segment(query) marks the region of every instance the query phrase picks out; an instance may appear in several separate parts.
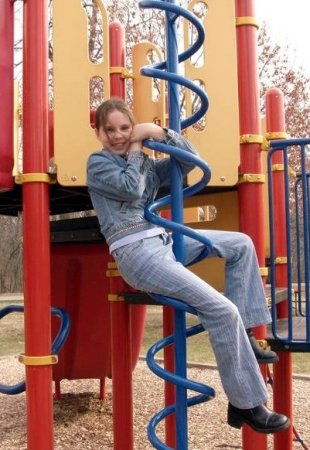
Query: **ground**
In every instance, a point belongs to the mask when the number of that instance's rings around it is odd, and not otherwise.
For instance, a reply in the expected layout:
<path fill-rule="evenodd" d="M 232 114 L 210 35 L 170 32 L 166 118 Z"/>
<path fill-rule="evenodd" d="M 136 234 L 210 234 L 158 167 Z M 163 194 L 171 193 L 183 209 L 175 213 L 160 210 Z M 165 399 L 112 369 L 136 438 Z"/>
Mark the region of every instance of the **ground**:
<path fill-rule="evenodd" d="M 99 387 L 99 380 L 62 380 L 61 385 L 63 394 L 62 399 L 54 402 L 54 422 L 55 450 L 113 450 L 112 413 L 112 385 L 111 380 L 107 380 L 106 387 L 106 400 L 102 401 L 98 399 Z M 226 422 L 227 401 L 221 386 L 217 369 L 207 367 L 189 368 L 189 378 L 204 382 L 215 388 L 217 397 L 207 403 L 193 407 L 189 413 L 189 450 L 228 450 L 241 449 L 241 432 L 228 426 Z M 150 372 L 144 361 L 140 360 L 134 372 L 134 424 L 135 450 L 152 450 L 146 435 L 146 427 L 151 416 L 160 408 L 163 397 L 162 381 Z M 0 429 L 0 450 L 27 450 L 26 435 L 25 394 L 14 396 L 0 395 L 1 424 Z M 310 378 L 306 377 L 294 378 L 294 393 L 295 427 L 306 443 L 310 446 L 310 429 L 309 425 L 310 411 Z M 1 383 L 15 383 L 23 377 L 23 368 L 17 361 L 17 356 L 0 357 Z M 273 438 L 268 436 L 268 450 L 273 449 Z M 302 449 L 301 443 L 295 442 L 294 449 Z"/>

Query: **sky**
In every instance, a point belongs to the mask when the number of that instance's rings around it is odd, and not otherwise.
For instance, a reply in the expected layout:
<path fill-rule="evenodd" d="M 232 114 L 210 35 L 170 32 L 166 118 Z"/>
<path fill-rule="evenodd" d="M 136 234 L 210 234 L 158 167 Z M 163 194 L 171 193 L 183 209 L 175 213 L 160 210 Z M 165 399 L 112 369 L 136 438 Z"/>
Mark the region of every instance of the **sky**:
<path fill-rule="evenodd" d="M 256 10 L 256 16 L 261 24 L 264 20 L 267 22 L 269 32 L 273 38 L 277 42 L 289 45 L 292 50 L 292 57 L 296 62 L 297 65 L 302 65 L 310 77 L 310 61 L 309 38 L 310 16 L 310 0 L 256 0 L 255 6 Z"/>

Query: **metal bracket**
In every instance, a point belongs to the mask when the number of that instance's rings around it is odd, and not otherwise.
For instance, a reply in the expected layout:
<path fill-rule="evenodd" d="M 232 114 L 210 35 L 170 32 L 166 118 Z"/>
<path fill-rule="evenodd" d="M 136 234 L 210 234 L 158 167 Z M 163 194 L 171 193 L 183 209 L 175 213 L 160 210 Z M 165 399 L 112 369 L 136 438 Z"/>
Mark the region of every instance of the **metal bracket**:
<path fill-rule="evenodd" d="M 45 173 L 24 173 L 16 176 L 15 179 L 16 184 L 21 184 L 35 182 L 46 183 L 50 184 L 54 182 L 49 174 Z"/>
<path fill-rule="evenodd" d="M 57 364 L 58 362 L 58 357 L 57 355 L 37 356 L 27 356 L 23 354 L 20 354 L 18 360 L 25 365 L 30 366 L 41 366 Z"/>
<path fill-rule="evenodd" d="M 266 139 L 269 140 L 286 139 L 288 139 L 289 135 L 285 132 L 284 131 L 281 131 L 277 132 L 267 132 L 265 135 Z"/>
<path fill-rule="evenodd" d="M 258 21 L 255 17 L 251 16 L 242 16 L 240 17 L 236 17 L 236 27 L 247 25 L 256 27 L 258 30 L 260 25 Z"/>
<path fill-rule="evenodd" d="M 288 261 L 287 256 L 284 256 L 280 257 L 276 257 L 275 260 L 275 264 L 279 264 L 279 265 L 283 264 L 287 264 Z"/>
<path fill-rule="evenodd" d="M 263 276 L 268 276 L 269 271 L 268 267 L 261 267 L 259 268 L 260 274 L 263 278 Z"/>
<path fill-rule="evenodd" d="M 128 79 L 134 79 L 135 77 L 134 75 L 129 72 L 126 68 L 118 66 L 113 66 L 115 67 L 110 67 L 110 74 L 120 74 L 121 76 L 121 78 Z"/>
<path fill-rule="evenodd" d="M 279 171 L 284 172 L 284 164 L 273 164 L 272 167 L 272 171 L 274 172 Z M 295 171 L 290 167 L 288 167 L 288 171 L 289 175 L 290 175 L 296 178 L 296 171 Z"/>
<path fill-rule="evenodd" d="M 269 151 L 270 149 L 270 140 L 282 139 L 286 139 L 290 136 L 285 132 L 269 132 L 265 134 L 261 148 L 262 151 Z"/>
<path fill-rule="evenodd" d="M 257 342 L 262 349 L 266 350 L 267 348 L 268 346 L 269 348 L 268 342 L 264 339 L 257 339 Z"/>
<path fill-rule="evenodd" d="M 265 183 L 265 175 L 263 174 L 240 174 L 238 180 L 238 184 L 247 183 Z"/>
<path fill-rule="evenodd" d="M 249 144 L 247 143 L 262 144 L 263 142 L 263 136 L 258 134 L 242 134 L 244 135 L 240 135 L 240 144 Z"/>
<path fill-rule="evenodd" d="M 125 300 L 126 299 L 122 296 L 117 294 L 108 294 L 108 301 L 113 302 L 120 302 Z"/>

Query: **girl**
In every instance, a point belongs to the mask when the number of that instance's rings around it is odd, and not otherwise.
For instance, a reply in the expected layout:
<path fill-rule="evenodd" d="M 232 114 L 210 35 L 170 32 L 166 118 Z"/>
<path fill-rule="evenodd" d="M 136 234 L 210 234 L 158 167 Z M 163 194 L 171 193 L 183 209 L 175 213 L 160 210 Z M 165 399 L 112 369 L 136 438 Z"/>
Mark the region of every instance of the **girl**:
<path fill-rule="evenodd" d="M 217 363 L 223 386 L 229 401 L 228 410 L 228 424 L 239 429 L 244 422 L 260 433 L 274 433 L 289 427 L 289 419 L 268 409 L 265 405 L 267 398 L 267 390 L 257 362 L 276 362 L 277 356 L 274 352 L 261 350 L 250 329 L 270 322 L 270 315 L 267 307 L 255 250 L 252 242 L 248 236 L 238 232 L 202 231 L 213 243 L 213 251 L 208 255 L 226 258 L 225 275 L 225 295 L 221 294 L 185 267 L 204 252 L 204 244 L 184 236 L 185 266 L 176 261 L 172 249 L 172 238 L 164 229 L 147 221 L 144 216 L 144 207 L 154 199 L 160 187 L 169 185 L 169 158 L 154 160 L 143 153 L 142 140 L 149 139 L 164 142 L 195 154 L 195 150 L 188 141 L 175 132 L 151 123 L 136 124 L 131 112 L 122 100 L 114 98 L 102 103 L 96 111 L 95 122 L 96 134 L 103 148 L 89 156 L 87 168 L 87 182 L 92 202 L 98 217 L 102 233 L 125 281 L 138 290 L 160 294 L 181 300 L 195 308 L 203 326 L 208 332 Z M 180 166 L 184 176 L 193 169 L 193 164 L 179 160 Z"/>

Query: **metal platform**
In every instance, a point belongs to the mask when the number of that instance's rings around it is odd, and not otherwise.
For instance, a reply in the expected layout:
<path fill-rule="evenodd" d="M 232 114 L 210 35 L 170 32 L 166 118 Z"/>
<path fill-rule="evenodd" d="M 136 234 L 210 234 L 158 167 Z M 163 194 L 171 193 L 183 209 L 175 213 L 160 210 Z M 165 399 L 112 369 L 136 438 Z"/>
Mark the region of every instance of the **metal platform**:
<path fill-rule="evenodd" d="M 73 188 L 66 188 L 58 184 L 50 185 L 50 214 L 53 215 L 70 213 L 78 211 L 84 211 L 93 209 L 88 192 L 87 187 Z M 22 201 L 22 189 L 21 185 L 15 185 L 14 189 L 8 191 L 0 192 L 0 215 L 16 216 L 23 210 Z"/>
<path fill-rule="evenodd" d="M 53 215 L 64 214 L 82 211 L 92 210 L 93 208 L 89 195 L 87 187 L 65 187 L 57 183 L 50 185 L 50 214 Z M 0 192 L 0 215 L 17 216 L 22 210 L 22 189 L 21 185 L 16 184 L 12 190 Z M 235 191 L 236 187 L 232 186 L 233 187 L 207 187 L 193 198 L 185 200 L 185 206 L 194 206 L 203 204 L 205 200 L 204 196 L 210 194 L 221 192 Z M 158 199 L 170 193 L 168 189 L 161 189 L 158 194 Z"/>
<path fill-rule="evenodd" d="M 267 333 L 266 338 L 271 347 L 272 350 L 278 351 L 301 352 L 310 352 L 310 344 L 306 342 L 306 317 L 293 317 L 292 320 L 293 338 L 291 342 L 287 342 L 289 334 L 288 327 L 288 319 L 278 319 L 276 323 L 277 334 L 282 339 L 275 338 L 272 332 L 271 324 L 267 328 Z"/>

